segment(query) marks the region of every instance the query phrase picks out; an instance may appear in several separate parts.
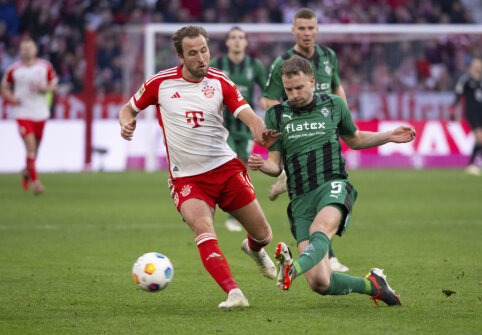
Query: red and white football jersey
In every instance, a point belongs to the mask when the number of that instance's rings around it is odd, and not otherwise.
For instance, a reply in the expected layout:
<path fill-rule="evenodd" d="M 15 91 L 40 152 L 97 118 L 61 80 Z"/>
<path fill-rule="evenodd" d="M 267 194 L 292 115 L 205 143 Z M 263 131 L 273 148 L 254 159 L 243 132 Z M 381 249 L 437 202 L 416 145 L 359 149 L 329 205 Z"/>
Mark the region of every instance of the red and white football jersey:
<path fill-rule="evenodd" d="M 24 119 L 36 121 L 46 120 L 49 116 L 49 109 L 46 94 L 38 91 L 37 88 L 38 84 L 45 85 L 59 80 L 50 62 L 38 58 L 32 65 L 28 66 L 21 61 L 12 64 L 7 70 L 2 81 L 13 85 L 13 92 L 16 97 L 20 98 L 21 102 L 20 105 L 14 106 L 13 111 L 14 118 L 19 119 Z"/>
<path fill-rule="evenodd" d="M 218 167 L 236 157 L 235 153 L 231 150 L 226 141 L 229 135 L 228 131 L 223 127 L 223 108 L 225 104 L 235 117 L 240 111 L 249 106 L 233 82 L 228 79 L 219 69 L 209 68 L 207 75 L 199 82 L 192 82 L 185 79 L 181 73 L 182 66 L 177 67 L 162 71 L 146 80 L 139 90 L 130 100 L 132 107 L 138 112 L 151 105 L 157 105 L 159 122 L 163 130 L 171 176 L 173 178 L 197 175 L 211 170 Z"/>

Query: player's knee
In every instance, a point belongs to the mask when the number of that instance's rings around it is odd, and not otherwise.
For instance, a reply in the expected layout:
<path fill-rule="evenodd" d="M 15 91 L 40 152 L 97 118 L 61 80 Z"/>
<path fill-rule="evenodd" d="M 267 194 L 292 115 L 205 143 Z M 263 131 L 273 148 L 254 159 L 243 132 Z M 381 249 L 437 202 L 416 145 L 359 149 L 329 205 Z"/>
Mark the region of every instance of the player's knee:
<path fill-rule="evenodd" d="M 255 232 L 252 234 L 250 234 L 253 239 L 257 242 L 266 245 L 272 240 L 272 232 L 271 227 L 267 223 L 267 221 L 265 225 L 260 225 L 259 229 Z"/>
<path fill-rule="evenodd" d="M 315 276 L 317 277 L 310 278 L 308 281 L 310 287 L 313 291 L 317 293 L 322 294 L 328 290 L 330 286 L 330 277 L 320 276 Z"/>

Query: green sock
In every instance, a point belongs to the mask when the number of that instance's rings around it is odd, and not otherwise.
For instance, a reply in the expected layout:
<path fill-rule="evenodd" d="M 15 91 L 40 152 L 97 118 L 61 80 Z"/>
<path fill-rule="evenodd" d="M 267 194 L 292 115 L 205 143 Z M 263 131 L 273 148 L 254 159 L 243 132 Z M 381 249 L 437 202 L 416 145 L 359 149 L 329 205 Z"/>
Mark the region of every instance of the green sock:
<path fill-rule="evenodd" d="M 346 274 L 333 272 L 330 278 L 330 286 L 326 291 L 321 293 L 323 295 L 344 295 L 348 294 L 352 292 L 371 295 L 371 284 L 369 280 L 363 278 L 351 276 Z"/>
<path fill-rule="evenodd" d="M 311 269 L 321 261 L 326 254 L 328 250 L 331 243 L 329 238 L 325 234 L 321 232 L 314 232 L 310 237 L 309 244 L 300 256 L 298 260 L 294 262 L 295 272 L 295 277 L 296 277 Z"/>

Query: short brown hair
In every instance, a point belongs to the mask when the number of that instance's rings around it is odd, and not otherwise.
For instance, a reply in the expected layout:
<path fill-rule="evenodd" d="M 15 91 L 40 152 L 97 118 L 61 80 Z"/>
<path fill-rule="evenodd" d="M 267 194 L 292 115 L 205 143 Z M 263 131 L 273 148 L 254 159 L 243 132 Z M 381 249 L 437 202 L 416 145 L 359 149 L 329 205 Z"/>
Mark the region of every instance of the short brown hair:
<path fill-rule="evenodd" d="M 313 70 L 311 65 L 308 60 L 297 55 L 294 55 L 282 63 L 281 72 L 281 76 L 285 76 L 289 78 L 296 76 L 300 74 L 300 72 L 304 74 L 309 76 L 313 76 Z"/>
<path fill-rule="evenodd" d="M 229 39 L 231 32 L 235 31 L 236 30 L 241 32 L 245 34 L 246 36 L 246 34 L 239 26 L 235 26 L 231 28 L 226 35 L 225 40 L 227 41 Z"/>
<path fill-rule="evenodd" d="M 208 35 L 206 31 L 203 27 L 197 26 L 187 26 L 180 29 L 173 35 L 172 40 L 175 48 L 178 55 L 183 56 L 182 42 L 185 37 L 194 38 L 199 36 L 203 36 L 205 39 L 207 44 L 209 45 L 209 39 Z"/>
<path fill-rule="evenodd" d="M 308 8 L 302 8 L 298 10 L 297 10 L 294 16 L 293 21 L 293 22 L 297 19 L 301 18 L 302 19 L 310 19 L 317 18 L 315 12 L 312 10 Z"/>

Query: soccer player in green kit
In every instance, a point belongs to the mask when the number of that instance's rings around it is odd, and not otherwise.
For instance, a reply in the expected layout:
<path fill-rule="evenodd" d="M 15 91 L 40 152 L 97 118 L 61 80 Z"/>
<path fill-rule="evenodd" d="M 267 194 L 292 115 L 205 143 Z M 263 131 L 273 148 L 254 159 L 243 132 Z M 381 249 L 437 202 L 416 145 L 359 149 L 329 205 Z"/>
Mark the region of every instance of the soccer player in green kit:
<path fill-rule="evenodd" d="M 252 154 L 247 162 L 250 168 L 272 176 L 278 176 L 284 166 L 287 176 L 288 190 L 291 200 L 287 210 L 293 234 L 297 241 L 300 257 L 295 262 L 287 245 L 282 242 L 278 243 L 275 254 L 278 261 L 279 268 L 277 285 L 284 290 L 288 290 L 294 279 L 304 274 L 312 290 L 323 295 L 344 295 L 353 292 L 370 295 L 374 301 L 381 300 L 390 305 L 401 305 L 400 299 L 390 287 L 382 270 L 377 268 L 372 268 L 366 278 L 356 277 L 341 273 L 332 272 L 328 258 L 328 251 L 332 237 L 336 234 L 341 236 L 349 224 L 353 206 L 357 196 L 357 191 L 349 181 L 341 151 L 340 136 L 351 149 L 367 149 L 390 142 L 401 143 L 412 141 L 416 135 L 413 127 L 401 126 L 391 131 L 381 132 L 358 131 L 354 124 L 347 106 L 343 99 L 334 94 L 316 94 L 312 91 L 316 81 L 310 63 L 305 59 L 298 56 L 293 56 L 282 64 L 282 78 L 288 101 L 269 108 L 265 117 L 266 128 L 282 133 L 274 145 L 269 148 L 268 160 L 264 160 L 260 155 Z"/>
<path fill-rule="evenodd" d="M 248 42 L 245 33 L 240 27 L 233 27 L 228 32 L 225 43 L 228 49 L 228 53 L 216 59 L 211 59 L 210 66 L 218 69 L 222 71 L 235 83 L 242 95 L 248 103 L 254 109 L 253 99 L 254 83 L 258 84 L 261 89 L 263 89 L 267 79 L 266 69 L 260 60 L 245 54 Z M 254 145 L 252 134 L 247 126 L 237 118 L 225 107 L 224 116 L 224 126 L 230 132 L 227 142 L 230 147 L 238 156 L 241 161 L 246 164 Z M 240 224 L 229 214 L 224 226 L 229 230 L 232 231 L 242 231 Z M 266 109 L 264 99 L 260 99 L 261 104 L 260 109 Z"/>
<path fill-rule="evenodd" d="M 271 67 L 269 77 L 263 94 L 268 108 L 279 103 L 281 98 L 284 102 L 287 99 L 281 78 L 281 66 L 283 61 L 294 55 L 298 55 L 310 61 L 314 72 L 315 81 L 314 90 L 315 93 L 332 93 L 337 95 L 347 102 L 344 90 L 340 82 L 338 62 L 335 52 L 329 48 L 315 44 L 318 32 L 318 28 L 316 15 L 311 9 L 305 8 L 301 8 L 294 15 L 292 31 L 296 38 L 296 43 L 294 47 L 288 50 L 286 54 L 276 58 Z M 279 195 L 287 190 L 286 179 L 286 174 L 282 172 L 278 179 L 272 187 L 269 194 L 270 200 L 275 200 Z M 330 264 L 333 271 L 344 272 L 350 271 L 348 267 L 339 262 L 333 251 L 332 247 L 330 247 L 329 254 Z"/>

